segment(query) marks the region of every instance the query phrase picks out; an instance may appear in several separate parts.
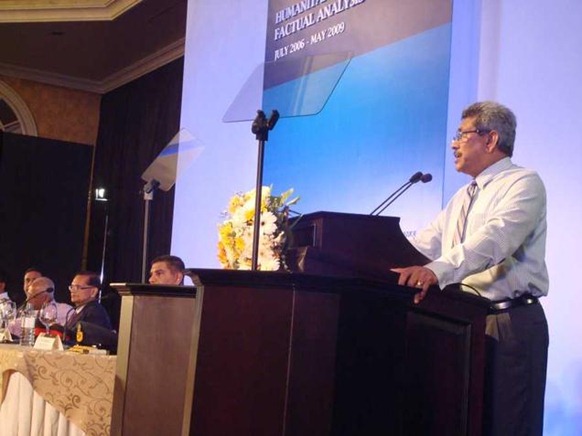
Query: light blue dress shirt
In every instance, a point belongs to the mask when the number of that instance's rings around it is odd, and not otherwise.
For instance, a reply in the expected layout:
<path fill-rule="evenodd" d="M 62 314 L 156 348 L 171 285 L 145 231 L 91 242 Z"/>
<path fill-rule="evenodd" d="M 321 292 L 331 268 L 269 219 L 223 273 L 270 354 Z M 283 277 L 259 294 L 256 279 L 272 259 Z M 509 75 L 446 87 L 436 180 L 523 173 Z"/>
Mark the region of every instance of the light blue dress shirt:
<path fill-rule="evenodd" d="M 514 165 L 509 158 L 504 158 L 484 170 L 475 180 L 478 186 L 476 196 L 468 213 L 464 241 L 453 247 L 452 242 L 467 186 L 460 189 L 428 227 L 418 232 L 411 241 L 415 247 L 433 261 L 424 266 L 432 270 L 438 278 L 441 289 L 450 284 L 462 282 L 475 288 L 481 295 L 494 301 L 517 297 L 526 292 L 538 297 L 547 295 L 549 283 L 545 259 L 545 251 L 547 227 L 546 218 L 546 192 L 542 180 L 536 172 Z M 460 287 L 466 291 L 471 292 L 470 288 Z"/>

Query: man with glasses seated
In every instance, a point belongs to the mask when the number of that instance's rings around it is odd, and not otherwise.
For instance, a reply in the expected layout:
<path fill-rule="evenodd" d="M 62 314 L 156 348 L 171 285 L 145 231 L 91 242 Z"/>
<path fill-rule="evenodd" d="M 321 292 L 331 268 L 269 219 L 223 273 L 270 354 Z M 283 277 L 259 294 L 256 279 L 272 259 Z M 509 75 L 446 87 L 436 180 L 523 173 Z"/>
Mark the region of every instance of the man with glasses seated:
<path fill-rule="evenodd" d="M 80 321 L 85 321 L 111 330 L 111 324 L 109 316 L 103 306 L 97 300 L 101 284 L 99 276 L 96 273 L 88 271 L 82 271 L 77 273 L 69 286 L 71 301 L 75 307 L 75 311 L 70 317 L 67 323 L 67 327 L 71 327 Z"/>
<path fill-rule="evenodd" d="M 110 318 L 106 310 L 98 301 L 99 290 L 101 286 L 100 278 L 96 273 L 88 271 L 81 271 L 76 274 L 69 287 L 71 299 L 71 301 L 75 308 L 66 323 L 66 330 L 71 333 L 73 340 L 84 345 L 102 345 L 103 347 L 114 351 L 117 341 L 117 334 L 112 329 Z M 80 331 L 84 333 L 80 337 L 78 333 Z"/>

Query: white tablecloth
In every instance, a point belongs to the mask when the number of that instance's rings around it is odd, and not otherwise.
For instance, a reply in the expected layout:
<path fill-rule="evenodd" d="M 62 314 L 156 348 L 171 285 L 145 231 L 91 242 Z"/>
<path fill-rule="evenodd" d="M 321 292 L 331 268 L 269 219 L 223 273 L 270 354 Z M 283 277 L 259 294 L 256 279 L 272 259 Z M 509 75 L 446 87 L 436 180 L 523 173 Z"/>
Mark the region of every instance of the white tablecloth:
<path fill-rule="evenodd" d="M 0 345 L 0 384 L 3 388 L 0 392 L 0 436 L 46 436 L 109 435 L 110 431 L 116 358 L 112 356 L 83 355 L 69 352 L 55 351 L 42 351 L 11 345 Z"/>
<path fill-rule="evenodd" d="M 0 436 L 28 436 L 32 435 L 53 436 L 77 436 L 87 434 L 71 422 L 61 413 L 43 399 L 38 393 L 34 392 L 31 384 L 22 374 L 15 372 L 10 377 L 2 405 L 0 407 Z"/>

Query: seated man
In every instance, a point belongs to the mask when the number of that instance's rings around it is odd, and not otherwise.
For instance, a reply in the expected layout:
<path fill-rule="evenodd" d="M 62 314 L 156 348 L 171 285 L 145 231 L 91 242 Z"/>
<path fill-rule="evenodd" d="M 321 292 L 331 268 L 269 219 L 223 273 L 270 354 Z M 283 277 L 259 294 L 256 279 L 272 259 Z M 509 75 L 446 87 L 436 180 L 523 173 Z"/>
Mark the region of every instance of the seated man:
<path fill-rule="evenodd" d="M 42 273 L 38 268 L 34 267 L 30 267 L 28 268 L 27 268 L 24 274 L 23 281 L 23 291 L 26 293 L 28 287 L 36 278 L 41 277 L 44 275 Z"/>
<path fill-rule="evenodd" d="M 75 308 L 74 312 L 67 321 L 67 329 L 75 327 L 78 322 L 82 321 L 96 325 L 111 330 L 111 324 L 109 316 L 103 306 L 97 300 L 98 295 L 101 284 L 99 276 L 96 273 L 88 271 L 81 271 L 76 274 L 69 288 L 71 297 L 71 301 Z"/>
<path fill-rule="evenodd" d="M 152 284 L 177 285 L 183 285 L 185 266 L 181 258 L 171 255 L 163 255 L 155 258 L 151 263 L 149 283 Z"/>
<path fill-rule="evenodd" d="M 23 289 L 25 300 L 26 298 L 27 290 L 30 285 L 35 279 L 43 276 L 43 274 L 38 268 L 34 267 L 30 267 L 25 270 L 23 278 Z M 16 299 L 18 304 L 22 304 L 24 300 L 17 298 Z"/>
<path fill-rule="evenodd" d="M 103 348 L 115 353 L 117 346 L 117 332 L 112 329 L 111 322 L 108 314 L 104 307 L 97 300 L 99 290 L 101 286 L 100 278 L 96 273 L 88 271 L 81 271 L 76 274 L 69 288 L 71 296 L 71 301 L 75 307 L 75 310 L 68 320 L 66 326 L 66 331 L 72 333 L 66 337 L 71 337 L 76 344 L 96 346 Z"/>
<path fill-rule="evenodd" d="M 47 302 L 55 302 L 57 309 L 57 318 L 55 323 L 64 326 L 68 315 L 74 309 L 69 305 L 65 303 L 59 303 L 54 300 L 54 292 L 55 286 L 53 281 L 47 277 L 38 277 L 31 282 L 26 290 L 26 299 L 25 303 L 30 303 L 36 312 L 40 310 L 43 304 Z M 20 336 L 21 324 L 21 319 L 19 315 L 16 319 L 9 324 L 9 329 L 12 335 Z"/>

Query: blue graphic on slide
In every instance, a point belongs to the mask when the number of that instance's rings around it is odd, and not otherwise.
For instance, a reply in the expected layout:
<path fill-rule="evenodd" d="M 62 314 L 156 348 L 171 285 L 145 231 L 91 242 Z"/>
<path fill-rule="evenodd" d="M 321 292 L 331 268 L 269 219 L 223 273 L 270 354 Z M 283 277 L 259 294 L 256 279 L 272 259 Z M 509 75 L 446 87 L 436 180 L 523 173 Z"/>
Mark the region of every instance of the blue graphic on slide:
<path fill-rule="evenodd" d="M 265 154 L 264 183 L 273 185 L 276 192 L 293 187 L 301 199 L 299 206 L 304 214 L 320 210 L 360 213 L 368 213 L 392 191 L 403 183 L 416 171 L 432 172 L 435 182 L 416 187 L 400 199 L 384 214 L 401 216 L 408 227 L 413 228 L 425 222 L 419 215 L 433 216 L 440 209 L 442 194 L 442 170 L 445 158 L 450 35 L 451 27 L 447 24 L 374 50 L 352 59 L 323 110 L 318 115 L 281 119 L 271 135 Z M 289 89 L 293 90 L 296 85 L 293 81 L 265 91 L 264 108 L 271 108 L 270 100 Z M 412 200 L 417 206 L 409 205 Z"/>

